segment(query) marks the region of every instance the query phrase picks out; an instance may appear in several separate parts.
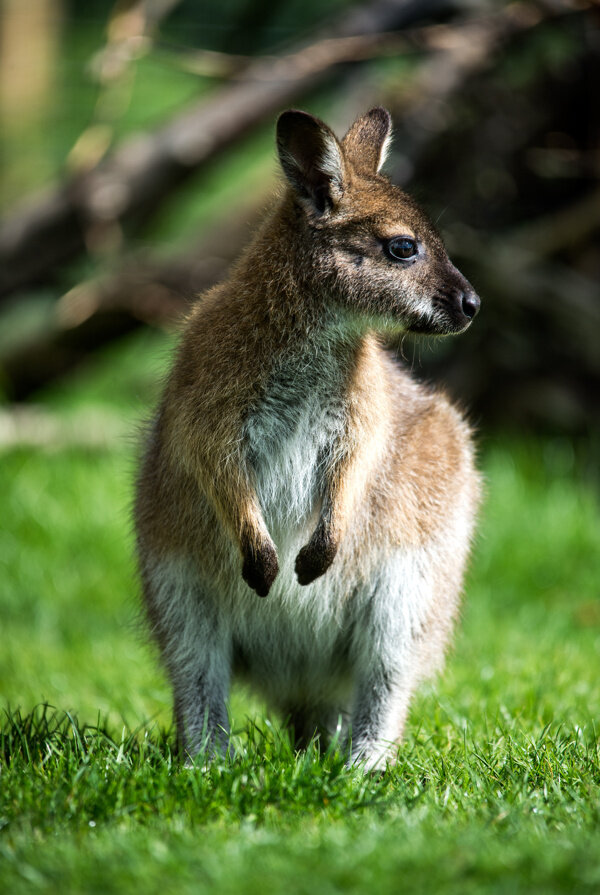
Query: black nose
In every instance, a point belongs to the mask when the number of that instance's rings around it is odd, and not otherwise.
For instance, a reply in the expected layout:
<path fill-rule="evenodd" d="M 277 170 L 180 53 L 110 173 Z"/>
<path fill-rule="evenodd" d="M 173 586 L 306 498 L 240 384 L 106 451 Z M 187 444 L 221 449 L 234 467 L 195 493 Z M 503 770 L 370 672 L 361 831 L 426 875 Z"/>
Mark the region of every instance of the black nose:
<path fill-rule="evenodd" d="M 474 292 L 467 292 L 463 294 L 461 303 L 463 314 L 470 320 L 474 318 L 478 312 L 480 307 L 480 299 Z"/>

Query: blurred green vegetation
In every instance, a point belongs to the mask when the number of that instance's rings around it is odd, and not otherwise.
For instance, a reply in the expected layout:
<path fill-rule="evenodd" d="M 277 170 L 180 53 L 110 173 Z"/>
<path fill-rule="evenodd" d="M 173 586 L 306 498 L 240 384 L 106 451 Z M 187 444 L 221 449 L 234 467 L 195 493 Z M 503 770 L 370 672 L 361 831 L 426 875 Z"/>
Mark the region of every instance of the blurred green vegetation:
<path fill-rule="evenodd" d="M 348 0 L 334 0 L 325 7 L 316 0 L 275 4 L 230 0 L 226 3 L 185 1 L 174 4 L 173 12 L 161 26 L 156 43 L 133 54 L 120 76 L 103 81 L 99 76 L 98 56 L 106 46 L 110 17 L 128 5 L 108 0 L 99 0 L 94 4 L 45 0 L 36 14 L 53 23 L 47 33 L 46 68 L 39 82 L 39 96 L 33 97 L 29 108 L 5 106 L 0 141 L 0 211 L 5 211 L 16 201 L 64 173 L 68 157 L 84 130 L 93 125 L 109 127 L 109 146 L 134 133 L 147 130 L 167 120 L 177 110 L 214 88 L 216 79 L 187 71 L 186 54 L 197 48 L 250 55 L 277 52 L 302 36 L 308 37 L 317 23 L 330 21 L 353 4 Z M 181 200 L 185 206 L 193 198 L 202 202 L 202 189 L 192 188 Z M 273 159 L 272 137 L 262 152 Z M 252 152 L 252 142 L 240 151 Z"/>

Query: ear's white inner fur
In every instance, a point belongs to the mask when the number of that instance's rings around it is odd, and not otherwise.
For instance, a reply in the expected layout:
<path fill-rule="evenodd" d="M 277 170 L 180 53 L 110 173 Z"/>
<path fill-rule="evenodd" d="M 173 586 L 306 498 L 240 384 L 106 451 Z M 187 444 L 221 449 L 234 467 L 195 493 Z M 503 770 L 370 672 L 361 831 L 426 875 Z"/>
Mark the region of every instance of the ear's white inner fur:
<path fill-rule="evenodd" d="M 377 172 L 379 172 L 385 163 L 386 159 L 387 159 L 392 142 L 392 134 L 391 129 L 386 136 L 382 144 L 380 151 L 379 160 L 377 168 Z"/>

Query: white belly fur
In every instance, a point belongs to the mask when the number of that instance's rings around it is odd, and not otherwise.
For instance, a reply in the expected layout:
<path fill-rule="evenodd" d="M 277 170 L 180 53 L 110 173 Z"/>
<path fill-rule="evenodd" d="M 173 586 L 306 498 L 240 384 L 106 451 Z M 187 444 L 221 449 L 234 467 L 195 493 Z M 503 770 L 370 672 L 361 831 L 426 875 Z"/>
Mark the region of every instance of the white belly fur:
<path fill-rule="evenodd" d="M 265 402 L 259 413 L 248 421 L 245 432 L 258 496 L 265 522 L 278 550 L 280 570 L 267 598 L 260 598 L 242 581 L 240 556 L 232 544 L 229 555 L 231 568 L 226 592 L 218 591 L 194 563 L 183 557 L 173 557 L 153 571 L 154 582 L 165 581 L 165 591 L 155 593 L 163 615 L 174 614 L 172 629 L 182 638 L 175 648 L 190 655 L 218 635 L 235 663 L 237 653 L 251 681 L 278 705 L 295 700 L 338 704 L 351 689 L 355 678 L 378 661 L 409 669 L 415 635 L 422 627 L 430 609 L 433 592 L 432 570 L 445 560 L 434 542 L 418 547 L 363 551 L 359 568 L 355 556 L 361 533 L 358 525 L 346 535 L 330 570 L 308 586 L 299 586 L 293 569 L 297 553 L 308 541 L 317 521 L 323 482 L 323 469 L 344 418 L 316 388 L 311 400 L 294 403 L 292 394 L 285 395 L 285 401 Z"/>

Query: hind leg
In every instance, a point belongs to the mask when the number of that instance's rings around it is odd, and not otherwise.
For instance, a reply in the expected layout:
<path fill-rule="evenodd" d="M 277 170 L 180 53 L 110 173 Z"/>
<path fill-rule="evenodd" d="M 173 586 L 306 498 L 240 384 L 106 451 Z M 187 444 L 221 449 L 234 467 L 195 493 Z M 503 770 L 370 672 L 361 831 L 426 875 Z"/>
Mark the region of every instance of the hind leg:
<path fill-rule="evenodd" d="M 283 715 L 287 722 L 287 726 L 291 733 L 296 751 L 306 749 L 310 743 L 315 737 L 319 740 L 322 750 L 327 749 L 334 741 L 343 740 L 348 728 L 348 712 L 344 709 L 334 708 L 329 705 L 320 705 L 309 707 L 302 705 L 294 704 L 284 710 Z"/>
<path fill-rule="evenodd" d="M 351 762 L 364 762 L 366 769 L 384 769 L 387 763 L 393 763 L 401 740 L 414 686 L 412 676 L 404 669 L 379 665 L 360 677 L 357 683 L 351 729 Z"/>
<path fill-rule="evenodd" d="M 364 613 L 357 619 L 351 651 L 354 670 L 354 697 L 351 721 L 351 761 L 364 762 L 367 769 L 381 769 L 395 761 L 398 747 L 402 738 L 412 696 L 424 674 L 428 650 L 439 663 L 443 657 L 443 641 L 447 639 L 450 611 L 439 608 L 430 558 L 426 551 L 398 552 L 380 571 Z M 453 605 L 451 595 L 446 594 L 444 602 L 449 606 Z M 432 638 L 438 640 L 431 649 Z"/>
<path fill-rule="evenodd" d="M 179 652 L 176 657 L 171 655 L 167 660 L 174 695 L 174 716 L 176 722 L 179 753 L 188 762 L 193 762 L 199 753 L 213 754 L 218 751 L 224 753 L 227 749 L 229 737 L 229 725 L 226 703 L 229 687 L 229 665 L 226 650 L 213 643 L 209 649 L 203 649 L 201 655 L 196 652 L 184 655 Z"/>
<path fill-rule="evenodd" d="M 384 769 L 386 764 L 395 762 L 398 748 L 401 742 L 412 697 L 419 684 L 439 671 L 443 664 L 445 651 L 451 630 L 456 602 L 447 599 L 443 611 L 421 620 L 421 625 L 416 634 L 397 638 L 396 644 L 404 641 L 404 645 L 398 649 L 383 650 L 377 662 L 363 669 L 357 681 L 352 719 L 352 761 L 364 761 L 367 769 Z"/>
<path fill-rule="evenodd" d="M 228 747 L 229 726 L 226 705 L 229 689 L 231 670 L 231 640 L 219 616 L 216 603 L 206 597 L 206 591 L 192 565 L 182 560 L 171 560 L 153 564 L 143 570 L 144 593 L 149 615 L 173 689 L 175 723 L 180 754 L 188 761 L 193 761 L 199 752 L 223 751 Z"/>
<path fill-rule="evenodd" d="M 323 747 L 327 748 L 334 737 L 339 734 L 341 727 L 339 714 L 330 708 L 321 706 L 315 707 L 302 706 L 295 704 L 284 710 L 283 715 L 293 739 L 295 751 L 306 749 L 314 737 L 318 738 Z"/>

